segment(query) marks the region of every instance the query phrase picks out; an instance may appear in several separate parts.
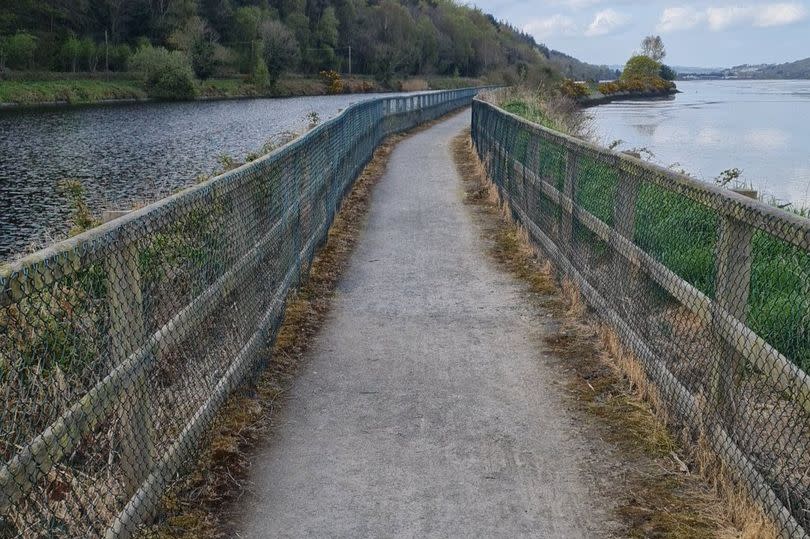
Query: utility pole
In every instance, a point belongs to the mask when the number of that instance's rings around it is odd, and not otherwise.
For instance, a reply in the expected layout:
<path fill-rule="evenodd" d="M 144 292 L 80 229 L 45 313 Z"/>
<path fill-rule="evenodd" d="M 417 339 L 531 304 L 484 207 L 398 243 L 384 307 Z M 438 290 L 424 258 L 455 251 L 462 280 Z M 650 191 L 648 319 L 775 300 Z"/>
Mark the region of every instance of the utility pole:
<path fill-rule="evenodd" d="M 349 73 L 349 78 L 353 77 L 352 76 L 352 47 L 348 45 L 348 53 Z"/>
<path fill-rule="evenodd" d="M 108 32 L 106 28 L 105 29 L 105 69 L 108 74 L 109 72 L 109 53 Z"/>

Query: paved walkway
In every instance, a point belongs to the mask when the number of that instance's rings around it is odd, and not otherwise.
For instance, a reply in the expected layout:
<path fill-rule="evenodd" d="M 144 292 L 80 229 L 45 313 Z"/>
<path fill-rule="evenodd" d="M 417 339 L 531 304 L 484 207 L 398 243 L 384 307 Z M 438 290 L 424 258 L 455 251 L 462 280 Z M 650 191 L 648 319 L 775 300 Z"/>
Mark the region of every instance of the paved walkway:
<path fill-rule="evenodd" d="M 565 403 L 558 374 L 541 353 L 538 341 L 549 326 L 523 298 L 525 288 L 488 260 L 471 212 L 462 202 L 462 187 L 450 154 L 450 140 L 470 122 L 466 112 L 402 142 L 393 152 L 387 173 L 375 189 L 369 220 L 338 290 L 332 313 L 313 345 L 305 369 L 295 382 L 275 433 L 252 467 L 254 495 L 246 502 L 239 537 L 604 537 L 604 506 L 592 492 L 592 480 L 584 455 L 591 453 Z"/>

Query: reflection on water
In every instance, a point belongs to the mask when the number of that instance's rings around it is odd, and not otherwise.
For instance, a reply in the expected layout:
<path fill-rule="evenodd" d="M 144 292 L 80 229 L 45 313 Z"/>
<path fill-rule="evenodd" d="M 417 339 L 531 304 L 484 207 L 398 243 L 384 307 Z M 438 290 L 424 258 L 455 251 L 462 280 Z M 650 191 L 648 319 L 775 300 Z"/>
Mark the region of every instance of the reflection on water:
<path fill-rule="evenodd" d="M 810 129 L 806 120 L 810 115 L 810 81 L 686 81 L 677 83 L 682 93 L 671 100 L 655 101 L 622 101 L 589 109 L 601 141 L 606 144 L 617 139 L 625 141 L 621 148 L 647 148 L 653 153 L 655 162 L 666 166 L 676 163 L 697 177 L 710 182 L 723 171 L 735 167 L 743 170 L 743 180 L 764 194 L 802 206 L 810 206 Z"/>
<path fill-rule="evenodd" d="M 112 207 L 129 207 L 133 202 L 154 200 L 191 184 L 198 175 L 216 170 L 218 155 L 227 154 L 242 160 L 249 152 L 259 149 L 273 135 L 285 131 L 303 132 L 308 122 L 307 113 L 317 112 L 322 121 L 332 117 L 351 103 L 381 95 L 358 95 L 177 103 L 158 103 L 15 111 L 0 111 L 0 261 L 18 251 L 47 242 L 50 236 L 64 234 L 69 213 L 66 201 L 59 191 L 57 183 L 66 178 L 80 179 L 85 187 L 94 211 Z"/>

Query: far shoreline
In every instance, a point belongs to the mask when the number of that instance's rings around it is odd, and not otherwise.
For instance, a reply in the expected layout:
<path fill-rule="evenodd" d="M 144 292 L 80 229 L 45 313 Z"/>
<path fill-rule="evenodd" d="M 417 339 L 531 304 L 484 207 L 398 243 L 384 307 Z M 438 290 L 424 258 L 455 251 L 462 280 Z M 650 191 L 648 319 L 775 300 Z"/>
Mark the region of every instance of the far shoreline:
<path fill-rule="evenodd" d="M 420 78 L 401 80 L 388 85 L 362 78 L 346 79 L 346 91 L 330 94 L 325 83 L 318 78 L 301 78 L 281 79 L 273 89 L 260 91 L 242 79 L 212 79 L 208 86 L 202 86 L 197 97 L 190 99 L 160 99 L 148 96 L 145 91 L 132 81 L 108 81 L 96 79 L 58 79 L 46 82 L 58 85 L 57 89 L 51 89 L 49 94 L 38 91 L 37 86 L 42 80 L 0 80 L 0 112 L 22 110 L 76 108 L 91 106 L 104 106 L 149 103 L 194 102 L 261 99 L 276 99 L 338 95 L 369 95 L 387 93 L 434 91 L 483 85 L 484 81 L 462 78 L 445 78 L 432 80 Z M 3 101 L 3 91 L 12 85 L 26 85 L 31 87 L 31 92 L 25 95 L 25 99 Z M 76 90 L 80 84 L 93 84 L 98 94 L 88 95 Z M 62 99 L 53 99 L 53 95 L 68 95 L 72 96 Z M 124 94 L 119 97 L 108 97 L 117 94 Z"/>

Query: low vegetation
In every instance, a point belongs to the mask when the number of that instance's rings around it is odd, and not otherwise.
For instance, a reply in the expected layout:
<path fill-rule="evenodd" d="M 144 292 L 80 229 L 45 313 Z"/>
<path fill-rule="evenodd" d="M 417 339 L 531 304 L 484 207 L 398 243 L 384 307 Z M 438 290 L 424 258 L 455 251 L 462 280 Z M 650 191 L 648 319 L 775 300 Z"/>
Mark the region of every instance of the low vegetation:
<path fill-rule="evenodd" d="M 74 104 L 91 103 L 109 100 L 136 99 L 143 99 L 147 97 L 147 93 L 138 81 L 108 81 L 90 80 L 26 81 L 0 81 L 0 104 L 9 103 L 28 105 L 43 103 L 62 102 Z"/>

